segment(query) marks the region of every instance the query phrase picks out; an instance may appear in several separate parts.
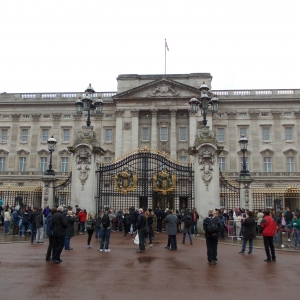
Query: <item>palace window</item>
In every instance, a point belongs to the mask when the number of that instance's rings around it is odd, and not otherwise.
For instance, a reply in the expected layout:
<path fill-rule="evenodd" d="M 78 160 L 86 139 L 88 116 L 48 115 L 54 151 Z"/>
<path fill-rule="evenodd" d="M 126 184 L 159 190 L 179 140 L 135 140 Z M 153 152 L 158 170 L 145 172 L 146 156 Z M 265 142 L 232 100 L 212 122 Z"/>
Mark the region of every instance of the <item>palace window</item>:
<path fill-rule="evenodd" d="M 240 128 L 240 137 L 241 139 L 244 135 L 245 138 L 247 138 L 247 128 Z"/>
<path fill-rule="evenodd" d="M 47 168 L 47 157 L 41 157 L 40 160 L 40 170 L 41 172 L 45 172 Z"/>
<path fill-rule="evenodd" d="M 24 172 L 26 168 L 26 157 L 20 157 L 19 160 L 19 170 L 20 172 Z"/>
<path fill-rule="evenodd" d="M 112 142 L 112 129 L 106 129 L 105 132 L 105 142 L 110 143 Z"/>
<path fill-rule="evenodd" d="M 272 168 L 271 157 L 264 157 L 264 172 L 272 172 Z"/>
<path fill-rule="evenodd" d="M 63 129 L 63 142 L 69 142 L 70 138 L 70 129 Z"/>
<path fill-rule="evenodd" d="M 287 172 L 295 172 L 295 170 L 294 157 L 287 157 Z"/>
<path fill-rule="evenodd" d="M 217 128 L 217 141 L 219 142 L 223 142 L 225 141 L 225 137 L 224 130 L 225 132 L 224 128 Z"/>
<path fill-rule="evenodd" d="M 285 140 L 288 141 L 292 141 L 293 139 L 292 131 L 292 127 L 285 127 Z"/>
<path fill-rule="evenodd" d="M 222 172 L 225 172 L 226 170 L 226 161 L 225 157 L 219 157 L 219 167 Z"/>
<path fill-rule="evenodd" d="M 24 142 L 28 142 L 28 129 L 22 129 L 21 134 L 21 141 Z"/>
<path fill-rule="evenodd" d="M 180 127 L 179 130 L 179 140 L 182 141 L 186 141 L 187 139 L 187 128 L 185 127 Z"/>
<path fill-rule="evenodd" d="M 187 156 L 180 156 L 179 159 L 180 162 L 185 163 L 187 162 Z"/>
<path fill-rule="evenodd" d="M 270 141 L 270 128 L 268 127 L 263 127 L 262 129 L 263 133 L 262 131 L 263 135 L 263 141 Z"/>
<path fill-rule="evenodd" d="M 1 132 L 1 142 L 7 142 L 8 138 L 8 129 L 2 129 Z"/>
<path fill-rule="evenodd" d="M 168 128 L 166 127 L 161 127 L 160 130 L 160 141 L 168 141 Z"/>
<path fill-rule="evenodd" d="M 49 129 L 42 129 L 42 142 L 47 142 L 49 138 Z"/>
<path fill-rule="evenodd" d="M 142 141 L 149 141 L 149 128 L 147 127 L 143 127 L 142 130 Z"/>
<path fill-rule="evenodd" d="M 62 157 L 61 160 L 61 172 L 68 172 L 68 157 Z"/>
<path fill-rule="evenodd" d="M 5 157 L 0 157 L 0 169 L 1 173 L 3 171 L 5 171 Z"/>

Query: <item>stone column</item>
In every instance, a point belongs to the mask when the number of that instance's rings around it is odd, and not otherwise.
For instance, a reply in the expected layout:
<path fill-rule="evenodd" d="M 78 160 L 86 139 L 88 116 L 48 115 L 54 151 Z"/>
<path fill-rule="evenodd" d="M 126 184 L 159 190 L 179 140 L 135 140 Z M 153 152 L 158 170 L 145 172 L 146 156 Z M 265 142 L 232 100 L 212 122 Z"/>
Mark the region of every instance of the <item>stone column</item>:
<path fill-rule="evenodd" d="M 100 163 L 100 157 L 106 153 L 99 145 L 98 137 L 95 132 L 90 129 L 84 131 L 78 132 L 73 146 L 68 148 L 69 151 L 73 153 L 72 167 L 71 206 L 74 207 L 77 205 L 82 209 L 86 209 L 87 212 L 92 212 L 94 215 L 98 209 L 97 203 L 98 204 L 96 196 L 98 195 L 97 186 L 96 168 L 98 163 Z"/>
<path fill-rule="evenodd" d="M 139 110 L 131 110 L 132 120 L 132 124 L 131 128 L 132 134 L 131 149 L 138 149 L 139 147 Z M 130 150 L 129 148 L 128 150 Z"/>
<path fill-rule="evenodd" d="M 151 133 L 151 148 L 153 149 L 157 149 L 157 114 L 158 110 L 157 109 L 153 109 L 151 110 L 152 116 Z"/>
<path fill-rule="evenodd" d="M 170 154 L 173 158 L 177 159 L 177 140 L 178 140 L 176 136 L 176 114 L 177 110 L 176 109 L 172 109 L 170 110 L 171 114 L 171 123 L 170 130 L 171 128 L 170 137 Z"/>
<path fill-rule="evenodd" d="M 204 126 L 198 130 L 195 141 L 194 146 L 189 148 L 189 152 L 194 158 L 194 180 L 195 200 L 195 204 L 201 221 L 208 216 L 208 210 L 211 209 L 219 208 L 220 203 L 219 172 L 218 157 L 224 147 L 219 146 L 213 132 L 209 128 L 208 126 Z"/>
<path fill-rule="evenodd" d="M 115 113 L 116 114 L 116 118 L 115 137 L 116 144 L 115 149 L 115 158 L 117 158 L 121 156 L 123 152 L 123 134 L 122 136 L 123 130 L 123 114 L 124 110 L 121 110 L 117 109 Z"/>
<path fill-rule="evenodd" d="M 54 203 L 54 185 L 56 180 L 55 176 L 50 175 L 46 175 L 42 177 L 43 186 L 42 195 L 42 203 L 43 207 L 46 207 L 48 204 L 50 209 L 53 207 Z"/>
<path fill-rule="evenodd" d="M 189 146 L 192 147 L 194 143 L 195 140 L 197 127 L 196 114 L 190 111 L 189 112 Z"/>
<path fill-rule="evenodd" d="M 252 189 L 250 186 L 253 180 L 249 178 L 241 178 L 236 180 L 240 183 L 240 207 L 252 211 Z"/>

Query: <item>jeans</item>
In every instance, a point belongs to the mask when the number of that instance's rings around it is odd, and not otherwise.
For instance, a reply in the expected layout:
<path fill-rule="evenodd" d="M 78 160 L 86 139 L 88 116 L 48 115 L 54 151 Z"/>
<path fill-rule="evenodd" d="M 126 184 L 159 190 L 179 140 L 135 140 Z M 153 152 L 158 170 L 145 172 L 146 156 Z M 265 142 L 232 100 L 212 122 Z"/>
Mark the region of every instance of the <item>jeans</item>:
<path fill-rule="evenodd" d="M 243 239 L 242 248 L 241 252 L 242 252 L 244 253 L 246 249 L 246 245 L 248 240 L 247 239 Z M 252 253 L 253 247 L 253 239 L 249 239 L 249 253 Z"/>
<path fill-rule="evenodd" d="M 101 236 L 100 249 L 103 249 L 104 247 L 104 241 L 105 243 L 105 249 L 108 249 L 109 245 L 109 242 L 111 230 L 110 228 L 101 228 L 100 233 Z"/>
<path fill-rule="evenodd" d="M 31 241 L 32 243 L 34 239 L 36 234 L 36 230 L 35 226 L 32 225 L 31 230 Z"/>
<path fill-rule="evenodd" d="M 121 217 L 119 220 L 119 231 L 120 231 L 124 230 L 122 229 L 122 225 L 123 221 Z"/>
<path fill-rule="evenodd" d="M 27 232 L 29 225 L 29 223 L 23 223 L 22 221 L 22 235 L 23 237 L 26 230 Z"/>
<path fill-rule="evenodd" d="M 144 251 L 145 249 L 145 242 L 144 244 L 145 237 L 144 232 L 142 230 L 138 230 L 139 242 L 139 250 Z"/>
<path fill-rule="evenodd" d="M 275 253 L 275 249 L 273 243 L 273 236 L 263 236 L 264 246 L 265 246 L 265 250 L 267 257 L 268 260 L 271 260 L 271 257 L 274 261 L 276 258 Z M 270 251 L 271 249 L 271 253 L 270 255 Z"/>
<path fill-rule="evenodd" d="M 87 230 L 88 236 L 87 245 L 90 245 L 90 242 L 92 238 L 93 232 L 94 234 L 94 229 L 92 230 Z"/>
<path fill-rule="evenodd" d="M 183 233 L 183 236 L 182 243 L 186 243 L 185 242 L 186 233 Z M 192 236 L 188 231 L 187 235 L 188 234 L 190 241 L 191 244 L 192 242 Z"/>
<path fill-rule="evenodd" d="M 276 231 L 274 237 L 274 242 L 277 243 L 278 243 L 278 231 Z"/>
<path fill-rule="evenodd" d="M 298 248 L 299 247 L 299 243 L 300 233 L 298 230 L 294 230 L 294 244 L 295 248 Z"/>
<path fill-rule="evenodd" d="M 216 261 L 217 261 L 217 254 L 218 238 L 216 237 L 206 237 L 207 254 L 207 258 L 209 262 Z"/>
<path fill-rule="evenodd" d="M 6 221 L 4 222 L 5 230 L 5 234 L 9 234 L 10 226 L 10 221 Z"/>
<path fill-rule="evenodd" d="M 162 219 L 157 219 L 157 232 L 161 232 L 162 230 Z"/>
<path fill-rule="evenodd" d="M 71 238 L 70 237 L 66 237 L 65 240 L 64 244 L 64 248 L 66 249 L 70 248 L 70 240 Z"/>
<path fill-rule="evenodd" d="M 198 233 L 197 222 L 194 222 L 192 228 L 192 234 L 196 234 L 197 236 Z"/>
<path fill-rule="evenodd" d="M 100 237 L 101 228 L 99 227 L 95 227 L 96 231 L 95 233 L 96 237 L 97 240 L 99 238 L 100 240 L 101 235 Z"/>
<path fill-rule="evenodd" d="M 39 228 L 37 228 L 36 231 L 36 242 L 41 242 L 43 241 L 43 237 L 44 233 L 43 227 Z"/>
<path fill-rule="evenodd" d="M 84 222 L 80 222 L 81 226 L 81 232 L 84 233 L 85 231 L 85 220 Z"/>

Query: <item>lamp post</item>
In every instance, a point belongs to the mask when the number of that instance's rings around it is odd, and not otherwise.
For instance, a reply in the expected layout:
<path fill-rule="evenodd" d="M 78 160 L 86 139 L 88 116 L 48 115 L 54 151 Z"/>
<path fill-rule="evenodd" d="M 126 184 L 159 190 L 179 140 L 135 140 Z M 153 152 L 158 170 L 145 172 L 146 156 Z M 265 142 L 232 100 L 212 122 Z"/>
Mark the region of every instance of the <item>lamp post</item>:
<path fill-rule="evenodd" d="M 203 83 L 200 87 L 200 100 L 194 97 L 190 100 L 190 104 L 191 110 L 193 113 L 197 113 L 198 110 L 198 106 L 201 110 L 201 113 L 203 117 L 203 121 L 202 122 L 205 127 L 207 124 L 206 116 L 209 109 L 209 107 L 212 112 L 212 113 L 216 113 L 218 111 L 218 107 L 219 101 L 217 97 L 210 92 L 209 91 L 209 87 L 203 81 Z"/>
<path fill-rule="evenodd" d="M 247 139 L 243 134 L 239 141 L 241 152 L 242 150 L 243 156 L 243 166 L 241 171 L 240 172 L 240 178 L 245 178 L 250 177 L 250 173 L 246 166 L 245 152 L 247 151 L 248 141 Z"/>
<path fill-rule="evenodd" d="M 50 169 L 46 170 L 45 175 L 55 175 L 54 170 L 52 170 L 52 153 L 55 149 L 55 146 L 57 142 L 55 138 L 52 135 L 52 137 L 48 139 L 47 144 L 48 142 L 48 149 L 50 153 L 50 157 L 49 168 Z"/>
<path fill-rule="evenodd" d="M 82 114 L 82 111 L 87 111 L 88 113 L 86 123 L 87 127 L 90 127 L 91 123 L 90 117 L 94 116 L 95 112 L 97 113 L 95 114 L 100 114 L 102 111 L 103 106 L 103 102 L 99 96 L 97 100 L 93 101 L 92 97 L 93 98 L 95 94 L 95 90 L 92 87 L 90 83 L 88 87 L 85 91 L 83 100 L 80 96 L 79 99 L 75 102 L 77 113 L 78 114 Z"/>

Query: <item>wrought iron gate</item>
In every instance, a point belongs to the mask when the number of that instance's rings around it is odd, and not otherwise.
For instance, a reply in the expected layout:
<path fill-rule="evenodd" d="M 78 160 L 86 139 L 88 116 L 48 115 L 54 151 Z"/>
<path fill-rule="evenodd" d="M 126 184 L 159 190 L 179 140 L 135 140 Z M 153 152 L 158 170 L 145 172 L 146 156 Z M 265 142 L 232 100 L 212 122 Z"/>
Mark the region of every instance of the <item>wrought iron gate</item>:
<path fill-rule="evenodd" d="M 72 172 L 70 172 L 70 174 L 67 179 L 65 178 L 61 180 L 58 181 L 54 187 L 53 191 L 54 193 L 54 198 L 53 196 L 54 202 L 54 206 L 61 206 L 66 207 L 70 206 L 71 198 L 71 186 L 72 176 Z"/>
<path fill-rule="evenodd" d="M 240 207 L 240 190 L 238 182 L 234 181 L 230 179 L 224 174 L 223 174 L 220 169 L 220 177 L 219 175 L 220 183 L 220 208 L 226 208 L 228 212 L 229 210 L 234 208 L 235 207 Z"/>
<path fill-rule="evenodd" d="M 101 165 L 97 173 L 98 182 L 97 209 L 102 209 L 107 206 L 117 209 L 124 209 L 131 206 L 147 208 L 154 208 L 157 206 L 164 208 L 180 209 L 194 206 L 194 174 L 191 164 L 187 165 L 179 162 L 173 159 L 163 151 L 144 148 L 133 151 L 114 162 L 109 164 Z"/>

